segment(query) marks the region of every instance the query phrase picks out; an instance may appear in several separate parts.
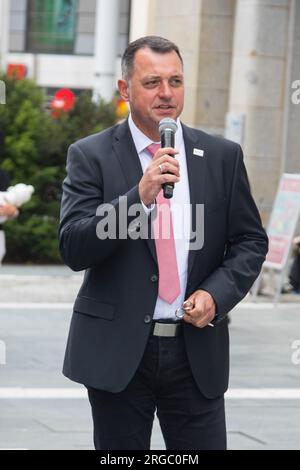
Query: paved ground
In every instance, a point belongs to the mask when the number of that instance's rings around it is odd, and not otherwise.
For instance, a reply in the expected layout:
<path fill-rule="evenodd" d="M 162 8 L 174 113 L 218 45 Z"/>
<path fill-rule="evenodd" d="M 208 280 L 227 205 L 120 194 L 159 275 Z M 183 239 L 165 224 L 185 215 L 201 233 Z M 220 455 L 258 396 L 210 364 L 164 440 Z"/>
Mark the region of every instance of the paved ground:
<path fill-rule="evenodd" d="M 61 375 L 61 367 L 73 300 L 80 285 L 82 276 L 62 267 L 30 267 L 8 266 L 0 270 L 0 448 L 55 449 L 92 449 L 92 429 L 89 406 L 83 388 L 70 382 Z M 258 298 L 259 304 L 244 302 L 231 313 L 231 374 L 230 389 L 226 400 L 229 449 L 300 449 L 300 352 L 300 300 L 300 296 L 282 296 L 281 302 L 275 309 L 268 298 Z M 151 449 L 165 449 L 157 421 L 155 422 Z M 4 347 L 6 354 L 6 364 L 1 365 L 4 361 Z"/>

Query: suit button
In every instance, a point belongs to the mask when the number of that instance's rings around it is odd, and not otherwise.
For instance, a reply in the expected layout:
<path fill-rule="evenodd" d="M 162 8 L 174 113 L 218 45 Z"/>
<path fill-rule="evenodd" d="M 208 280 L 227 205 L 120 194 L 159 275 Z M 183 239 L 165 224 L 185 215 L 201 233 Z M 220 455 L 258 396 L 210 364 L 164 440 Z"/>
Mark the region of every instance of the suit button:
<path fill-rule="evenodd" d="M 148 324 L 149 323 L 151 322 L 151 316 L 150 315 L 146 315 L 144 318 L 144 322 Z"/>
<path fill-rule="evenodd" d="M 157 282 L 158 280 L 158 276 L 154 274 L 154 275 L 151 276 L 151 282 Z"/>

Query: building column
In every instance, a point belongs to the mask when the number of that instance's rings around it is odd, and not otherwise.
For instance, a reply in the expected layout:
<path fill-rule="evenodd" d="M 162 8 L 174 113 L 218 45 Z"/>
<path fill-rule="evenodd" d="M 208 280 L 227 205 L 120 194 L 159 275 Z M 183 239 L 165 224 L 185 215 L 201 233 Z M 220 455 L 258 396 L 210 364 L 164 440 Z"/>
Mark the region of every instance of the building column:
<path fill-rule="evenodd" d="M 211 134 L 224 135 L 224 123 L 228 106 L 230 83 L 230 75 L 232 55 L 233 37 L 233 30 L 235 10 L 235 0 L 202 0 L 200 32 L 198 55 L 197 84 L 197 90 L 195 102 L 195 114 L 194 125 Z"/>
<path fill-rule="evenodd" d="M 141 2 L 148 10 L 148 34 L 156 34 L 167 38 L 175 42 L 179 47 L 183 57 L 185 73 L 185 105 L 182 117 L 187 124 L 217 134 L 223 134 L 225 117 L 227 111 L 230 81 L 230 74 L 235 0 L 173 0 L 134 0 L 133 5 L 137 4 L 136 8 L 142 8 Z M 138 11 L 134 17 L 138 17 Z"/>
<path fill-rule="evenodd" d="M 131 7 L 130 30 L 130 34 L 129 43 L 141 37 L 146 36 L 149 32 L 149 24 L 150 2 L 152 0 L 131 0 Z"/>
<path fill-rule="evenodd" d="M 283 129 L 283 117 L 285 97 L 288 40 L 291 0 L 237 0 L 230 90 L 229 107 L 229 112 L 236 116 L 242 116 L 244 120 L 244 131 L 243 146 L 247 168 L 252 190 L 262 214 L 264 222 L 266 222 L 274 200 L 281 171 Z"/>
<path fill-rule="evenodd" d="M 296 173 L 300 174 L 300 88 L 300 35 L 300 2 L 297 0 L 291 0 L 292 6 L 290 13 L 289 49 L 287 56 L 287 64 L 288 68 L 287 73 L 285 107 L 283 133 L 284 135 L 282 153 L 282 171 L 288 173 Z"/>
<path fill-rule="evenodd" d="M 9 21 L 9 0 L 1 0 L 0 3 L 0 71 L 5 71 L 6 67 L 8 48 Z"/>
<path fill-rule="evenodd" d="M 107 101 L 111 100 L 116 87 L 115 80 L 117 49 L 118 33 L 119 17 L 119 0 L 97 0 L 96 17 L 95 50 L 95 71 L 93 95 L 93 100 L 97 101 L 101 98 Z"/>

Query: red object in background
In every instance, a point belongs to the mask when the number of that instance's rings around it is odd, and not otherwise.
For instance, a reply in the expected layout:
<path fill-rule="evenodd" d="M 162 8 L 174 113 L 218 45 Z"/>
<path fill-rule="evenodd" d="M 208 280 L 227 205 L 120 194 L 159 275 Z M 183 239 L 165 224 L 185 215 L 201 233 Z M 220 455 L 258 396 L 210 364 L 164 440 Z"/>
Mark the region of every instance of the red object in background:
<path fill-rule="evenodd" d="M 15 78 L 20 80 L 25 78 L 27 74 L 27 66 L 23 64 L 16 64 L 12 63 L 7 65 L 7 76 L 10 78 Z"/>
<path fill-rule="evenodd" d="M 75 100 L 75 96 L 74 94 L 71 90 L 63 88 L 65 89 L 61 89 L 56 92 L 50 105 L 51 107 L 53 116 L 57 117 L 61 112 L 67 112 L 73 108 L 74 106 Z"/>
<path fill-rule="evenodd" d="M 124 101 L 120 96 L 116 101 L 116 114 L 118 118 L 118 119 L 122 119 L 126 118 L 129 113 L 129 109 L 126 101 Z"/>

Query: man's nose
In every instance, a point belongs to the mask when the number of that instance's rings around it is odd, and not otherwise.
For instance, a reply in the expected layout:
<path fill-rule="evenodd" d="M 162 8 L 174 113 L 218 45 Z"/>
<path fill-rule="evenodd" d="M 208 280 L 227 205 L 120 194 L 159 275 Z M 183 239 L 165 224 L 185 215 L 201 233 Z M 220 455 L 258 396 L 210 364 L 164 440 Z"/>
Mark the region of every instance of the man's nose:
<path fill-rule="evenodd" d="M 166 82 L 162 81 L 160 85 L 159 91 L 159 95 L 162 97 L 167 98 L 171 98 L 172 96 L 172 91 L 170 86 L 168 82 Z"/>

